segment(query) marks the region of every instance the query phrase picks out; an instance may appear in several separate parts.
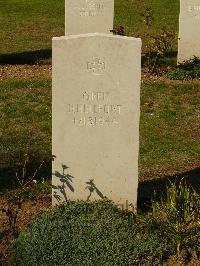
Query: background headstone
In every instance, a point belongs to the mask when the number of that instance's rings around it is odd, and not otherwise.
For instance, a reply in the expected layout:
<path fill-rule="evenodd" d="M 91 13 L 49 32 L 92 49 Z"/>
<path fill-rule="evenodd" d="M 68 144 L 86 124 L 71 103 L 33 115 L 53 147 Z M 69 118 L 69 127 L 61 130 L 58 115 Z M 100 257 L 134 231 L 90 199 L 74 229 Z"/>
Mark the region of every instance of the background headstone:
<path fill-rule="evenodd" d="M 65 35 L 73 35 L 87 33 L 93 33 L 97 32 L 104 33 L 110 33 L 110 30 L 113 30 L 114 8 L 114 0 L 65 0 Z"/>
<path fill-rule="evenodd" d="M 200 57 L 200 0 L 180 0 L 180 7 L 179 28 L 179 34 L 178 55 L 178 63 L 182 63 L 183 61 L 188 60 L 194 57 L 195 56 Z"/>
<path fill-rule="evenodd" d="M 77 200 L 98 199 L 106 197 L 125 208 L 136 205 L 137 200 L 138 172 L 139 130 L 140 102 L 141 51 L 141 43 L 140 39 L 97 33 L 57 38 L 53 38 L 53 153 L 56 157 L 53 163 L 53 205 L 66 200 Z"/>

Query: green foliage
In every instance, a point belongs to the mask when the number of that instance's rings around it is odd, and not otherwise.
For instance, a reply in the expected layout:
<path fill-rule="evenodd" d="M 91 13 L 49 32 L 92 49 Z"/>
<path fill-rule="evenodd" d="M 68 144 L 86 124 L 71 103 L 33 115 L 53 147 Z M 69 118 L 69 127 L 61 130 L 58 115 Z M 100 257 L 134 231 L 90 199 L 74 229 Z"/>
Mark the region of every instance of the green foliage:
<path fill-rule="evenodd" d="M 187 260 L 193 257 L 200 258 L 200 195 L 195 192 L 193 188 L 181 181 L 180 183 L 172 183 L 168 186 L 166 195 L 159 201 L 153 201 L 152 206 L 152 210 L 146 214 L 139 214 L 135 215 L 130 212 L 121 211 L 115 206 L 108 201 L 88 202 L 70 202 L 53 209 L 39 216 L 26 231 L 20 234 L 18 239 L 13 243 L 10 262 L 10 266 L 20 265 L 24 266 L 55 265 L 106 265 L 110 266 L 119 265 L 161 265 L 169 256 L 176 255 L 179 257 L 183 257 Z"/>
<path fill-rule="evenodd" d="M 147 50 L 147 59 L 146 64 L 148 68 L 151 73 L 155 72 L 156 65 L 157 67 L 161 61 L 165 58 L 166 54 L 171 52 L 172 50 L 172 45 L 174 37 L 172 31 L 166 28 L 162 28 L 159 32 L 154 35 L 150 35 L 147 39 L 147 46 L 146 44 Z"/>
<path fill-rule="evenodd" d="M 170 183 L 170 185 L 168 188 L 167 193 L 167 197 L 166 201 L 162 201 L 160 207 L 165 209 L 166 213 L 167 213 L 170 220 L 170 222 L 181 224 L 182 223 L 189 223 L 196 220 L 196 219 L 200 219 L 200 197 L 195 191 L 192 187 L 188 186 L 183 179 L 180 183 L 176 184 L 177 183 Z M 157 210 L 156 206 L 159 204 L 157 204 L 153 205 L 153 211 L 155 206 L 155 210 Z"/>
<path fill-rule="evenodd" d="M 20 201 L 21 202 L 30 199 L 34 199 L 40 197 L 40 196 L 49 195 L 51 194 L 51 190 L 52 188 L 49 182 L 50 181 L 42 181 L 44 182 L 39 182 L 30 187 L 26 186 L 17 188 L 12 190 L 9 190 L 7 193 L 8 198 L 14 202 L 16 202 Z"/>
<path fill-rule="evenodd" d="M 141 14 L 143 24 L 143 28 L 145 33 L 145 38 L 144 47 L 145 54 L 144 63 L 150 73 L 151 73 L 155 72 L 156 66 L 158 66 L 161 61 L 165 58 L 166 54 L 171 52 L 172 50 L 173 45 L 174 41 L 174 32 L 170 29 L 166 27 L 162 27 L 158 30 L 155 33 L 152 29 L 154 28 L 155 20 L 155 18 L 154 13 L 152 9 L 152 2 L 150 6 L 144 6 L 142 10 L 143 10 Z M 143 6 L 143 2 L 139 2 L 141 3 L 139 4 Z"/>
<path fill-rule="evenodd" d="M 10 261 L 10 265 L 66 265 L 105 265 L 109 266 L 120 265 L 132 265 L 142 258 L 146 265 L 151 262 L 158 266 L 164 255 L 170 254 L 171 246 L 156 235 L 144 235 L 142 231 L 138 232 L 134 229 L 135 219 L 135 215 L 131 213 L 121 211 L 115 206 L 106 201 L 100 201 L 91 203 L 87 202 L 74 202 L 63 205 L 39 216 L 25 232 L 21 233 L 19 237 L 14 243 L 12 247 L 12 252 Z"/>
<path fill-rule="evenodd" d="M 166 77 L 172 80 L 185 80 L 200 79 L 200 59 L 197 57 L 195 57 L 191 59 L 186 61 L 181 64 L 180 64 L 174 69 L 170 71 L 166 74 Z"/>
<path fill-rule="evenodd" d="M 192 187 L 186 185 L 186 184 L 183 180 L 179 183 L 170 183 L 167 189 L 167 193 L 166 198 L 164 198 L 160 201 L 162 202 L 154 201 L 152 205 L 152 211 L 148 215 L 138 219 L 138 227 L 141 227 L 148 234 L 156 234 L 164 238 L 167 242 L 172 244 L 178 256 L 184 256 L 187 258 L 196 257 L 200 257 L 200 195 L 196 193 Z"/>

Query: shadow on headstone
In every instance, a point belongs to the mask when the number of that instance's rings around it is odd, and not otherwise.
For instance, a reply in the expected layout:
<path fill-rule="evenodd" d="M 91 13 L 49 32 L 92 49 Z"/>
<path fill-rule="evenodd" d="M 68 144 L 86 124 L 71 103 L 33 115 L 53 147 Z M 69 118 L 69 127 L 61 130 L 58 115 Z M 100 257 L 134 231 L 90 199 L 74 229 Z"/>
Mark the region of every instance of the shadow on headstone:
<path fill-rule="evenodd" d="M 55 173 L 53 173 L 53 176 L 58 177 L 60 181 L 60 185 L 54 186 L 56 185 L 52 185 L 53 191 L 53 197 L 60 203 L 63 198 L 66 203 L 69 200 L 66 193 L 66 188 L 67 188 L 72 192 L 74 192 L 73 182 L 74 176 L 70 175 L 71 174 L 66 174 L 65 172 L 69 167 L 63 164 L 62 165 L 62 173 L 55 171 Z"/>
<path fill-rule="evenodd" d="M 105 199 L 105 197 L 102 193 L 97 187 L 95 184 L 93 179 L 92 179 L 87 182 L 86 183 L 87 185 L 85 189 L 89 190 L 89 194 L 87 198 L 87 200 L 90 200 L 90 198 L 94 192 L 95 193 L 102 199 Z"/>
<path fill-rule="evenodd" d="M 38 63 L 42 60 L 52 59 L 52 50 L 50 49 L 40 49 L 42 50 L 30 51 L 18 53 L 4 54 L 0 54 L 0 63 L 1 65 L 8 64 L 21 64 L 19 65 L 28 64 L 34 64 Z"/>

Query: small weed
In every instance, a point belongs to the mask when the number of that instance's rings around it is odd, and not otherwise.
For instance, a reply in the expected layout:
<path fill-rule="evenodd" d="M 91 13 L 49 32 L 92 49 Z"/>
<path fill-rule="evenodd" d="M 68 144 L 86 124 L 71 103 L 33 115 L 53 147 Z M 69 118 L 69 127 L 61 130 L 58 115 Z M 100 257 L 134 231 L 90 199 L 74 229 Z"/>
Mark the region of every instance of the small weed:
<path fill-rule="evenodd" d="M 183 62 L 184 63 L 180 64 L 174 69 L 170 71 L 166 74 L 166 77 L 172 80 L 185 80 L 200 79 L 200 58 L 196 57 L 195 57 L 191 59 Z"/>
<path fill-rule="evenodd" d="M 18 164 L 18 170 L 16 171 L 17 189 L 15 189 L 10 193 L 10 198 L 12 198 L 14 202 L 16 200 L 22 202 L 26 199 L 29 198 L 33 198 L 35 194 L 36 195 L 40 194 L 41 191 L 50 189 L 48 185 L 46 188 L 45 184 L 47 184 L 47 181 L 46 183 L 43 177 L 42 182 L 38 182 L 38 175 L 40 171 L 45 164 L 45 163 L 50 161 L 50 159 L 48 158 L 43 159 L 41 163 L 35 167 L 35 168 L 32 174 L 30 174 L 28 170 L 28 165 L 30 161 L 31 163 L 31 156 L 29 153 L 25 153 L 24 157 Z M 51 159 L 52 161 L 52 156 Z"/>
<path fill-rule="evenodd" d="M 21 163 L 22 167 L 22 172 L 20 175 L 19 172 L 16 172 L 16 178 L 18 182 L 18 185 L 22 187 L 31 187 L 37 182 L 35 178 L 38 173 L 43 165 L 45 161 L 43 160 L 35 171 L 32 176 L 29 176 L 28 179 L 26 175 L 27 171 L 27 165 L 29 161 L 31 155 L 25 154 L 23 162 Z"/>

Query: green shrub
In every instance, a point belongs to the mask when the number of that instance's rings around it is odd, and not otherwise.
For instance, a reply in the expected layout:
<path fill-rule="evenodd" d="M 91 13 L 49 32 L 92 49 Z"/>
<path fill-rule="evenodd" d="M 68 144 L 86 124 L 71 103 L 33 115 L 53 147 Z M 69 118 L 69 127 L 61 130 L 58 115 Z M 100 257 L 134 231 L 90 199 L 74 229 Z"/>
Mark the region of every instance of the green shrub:
<path fill-rule="evenodd" d="M 145 265 L 160 265 L 172 255 L 176 255 L 187 260 L 200 257 L 200 195 L 195 192 L 193 188 L 189 186 L 183 180 L 179 183 L 172 183 L 168 186 L 166 195 L 159 201 L 152 202 L 152 210 L 146 214 L 139 214 L 135 215 L 130 212 L 120 210 L 109 201 L 87 202 L 71 202 L 64 204 L 45 213 L 36 218 L 27 230 L 21 233 L 16 241 L 12 244 L 10 263 L 11 266 L 38 266 L 71 265 L 75 266 L 84 265 L 88 266 L 97 265 L 115 266 Z"/>
<path fill-rule="evenodd" d="M 38 217 L 26 231 L 20 234 L 19 238 L 15 241 L 12 247 L 11 254 L 10 265 L 34 266 L 38 265 L 102 265 L 112 266 L 121 265 L 137 265 L 142 258 L 144 265 L 152 265 L 147 263 L 153 262 L 153 265 L 159 265 L 164 255 L 171 254 L 169 245 L 156 235 L 144 235 L 142 231 L 138 232 L 134 229 L 135 221 L 135 215 L 131 213 L 120 211 L 119 209 L 108 202 L 102 201 L 92 203 L 82 202 L 70 203 L 62 205 L 47 212 Z"/>
<path fill-rule="evenodd" d="M 193 59 L 185 61 L 184 63 L 178 65 L 177 68 L 170 71 L 166 74 L 166 77 L 172 80 L 185 80 L 200 79 L 200 60 L 198 57 L 194 57 Z"/>
<path fill-rule="evenodd" d="M 180 257 L 183 256 L 188 259 L 192 257 L 200 257 L 200 195 L 196 193 L 194 189 L 190 186 L 185 183 L 183 179 L 178 183 L 170 183 L 167 189 L 167 194 L 165 198 L 161 199 L 161 202 L 155 201 L 152 205 L 152 211 L 143 217 L 138 217 L 137 227 L 139 231 L 143 230 L 147 234 L 154 234 L 164 238 L 168 242 L 166 243 L 171 243 L 176 255 Z"/>
<path fill-rule="evenodd" d="M 175 35 L 174 37 L 174 32 L 168 27 L 162 27 L 158 30 L 156 32 L 152 29 L 155 29 L 155 16 L 154 12 L 152 8 L 152 3 L 151 3 L 147 5 L 142 1 L 136 1 L 135 5 L 137 6 L 137 10 L 141 10 L 140 17 L 141 15 L 141 21 L 143 24 L 143 32 L 145 36 L 145 40 L 143 44 L 143 48 L 145 52 L 145 54 L 143 58 L 142 59 L 142 64 L 146 67 L 147 67 L 148 72 L 152 74 L 158 71 L 156 68 L 161 64 L 166 63 L 167 57 L 166 59 L 166 55 L 171 53 L 174 41 Z"/>

